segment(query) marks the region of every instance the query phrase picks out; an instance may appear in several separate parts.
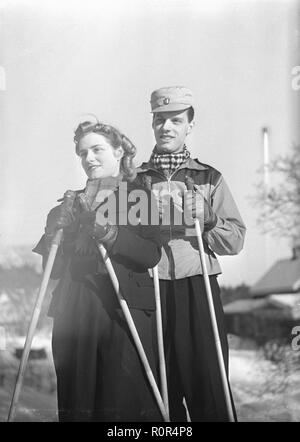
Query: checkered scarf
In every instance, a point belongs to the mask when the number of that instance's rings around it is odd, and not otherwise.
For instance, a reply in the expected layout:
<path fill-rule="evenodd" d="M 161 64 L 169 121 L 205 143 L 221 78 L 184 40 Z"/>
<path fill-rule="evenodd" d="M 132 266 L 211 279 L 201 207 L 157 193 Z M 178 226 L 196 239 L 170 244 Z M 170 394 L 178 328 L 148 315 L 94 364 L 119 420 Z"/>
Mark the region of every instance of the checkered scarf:
<path fill-rule="evenodd" d="M 154 149 L 150 158 L 150 162 L 155 168 L 172 173 L 180 166 L 190 157 L 190 153 L 184 144 L 183 151 L 176 153 L 163 153 L 165 154 L 158 153 L 156 147 Z"/>

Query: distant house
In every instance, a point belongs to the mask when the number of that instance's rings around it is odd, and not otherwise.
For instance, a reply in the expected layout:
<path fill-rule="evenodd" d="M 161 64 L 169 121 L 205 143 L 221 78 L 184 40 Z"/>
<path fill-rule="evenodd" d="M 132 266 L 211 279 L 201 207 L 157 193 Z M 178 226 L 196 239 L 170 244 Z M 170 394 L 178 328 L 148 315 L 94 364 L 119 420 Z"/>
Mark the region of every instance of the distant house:
<path fill-rule="evenodd" d="M 249 292 L 250 298 L 237 300 L 224 306 L 224 310 L 226 319 L 228 333 L 235 334 L 242 337 L 248 337 L 253 338 L 262 343 L 271 339 L 283 339 L 289 342 L 292 338 L 291 332 L 294 326 L 300 325 L 300 248 L 294 249 L 292 258 L 278 261 L 251 287 Z"/>
<path fill-rule="evenodd" d="M 289 259 L 281 260 L 275 263 L 258 281 L 250 290 L 250 294 L 254 297 L 260 297 L 267 296 L 271 294 L 283 294 L 300 293 L 300 258 L 297 259 Z"/>

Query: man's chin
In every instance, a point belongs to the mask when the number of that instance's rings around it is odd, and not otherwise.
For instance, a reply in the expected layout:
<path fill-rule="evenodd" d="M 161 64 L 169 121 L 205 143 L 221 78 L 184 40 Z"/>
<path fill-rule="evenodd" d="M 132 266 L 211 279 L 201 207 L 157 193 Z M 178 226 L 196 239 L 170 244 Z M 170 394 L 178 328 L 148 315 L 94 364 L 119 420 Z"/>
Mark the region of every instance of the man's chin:
<path fill-rule="evenodd" d="M 176 146 L 170 144 L 169 146 L 166 142 L 165 144 L 158 146 L 157 147 L 157 151 L 160 153 L 174 153 L 178 151 L 178 147 L 177 149 Z"/>

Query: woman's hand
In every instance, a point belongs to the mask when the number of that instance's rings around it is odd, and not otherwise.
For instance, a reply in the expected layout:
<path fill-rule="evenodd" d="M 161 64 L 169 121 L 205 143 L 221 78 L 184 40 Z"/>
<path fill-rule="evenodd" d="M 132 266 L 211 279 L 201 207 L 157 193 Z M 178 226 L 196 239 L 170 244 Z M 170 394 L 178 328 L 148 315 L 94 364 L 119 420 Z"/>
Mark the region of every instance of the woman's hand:
<path fill-rule="evenodd" d="M 93 238 L 99 241 L 101 241 L 108 232 L 108 230 L 110 226 L 106 223 L 106 225 L 102 225 L 97 222 L 97 213 L 94 211 L 85 211 L 81 213 L 80 218 L 80 223 L 83 231 Z"/>
<path fill-rule="evenodd" d="M 75 215 L 73 211 L 70 207 L 67 207 L 63 204 L 60 205 L 53 208 L 48 214 L 47 219 L 45 230 L 45 237 L 47 249 L 49 249 L 56 232 L 60 229 L 64 229 L 64 237 L 71 237 L 73 233 L 74 233 L 76 229 L 75 224 Z"/>
<path fill-rule="evenodd" d="M 81 227 L 83 232 L 96 241 L 96 243 L 103 243 L 108 250 L 113 246 L 118 234 L 118 227 L 111 225 L 106 221 L 100 208 L 96 211 L 84 211 L 80 216 L 80 221 Z"/>
<path fill-rule="evenodd" d="M 66 209 L 62 203 L 60 206 L 57 206 L 52 209 L 49 213 L 47 219 L 46 230 L 47 228 L 47 233 L 52 234 L 53 234 L 58 230 L 62 228 L 65 228 L 69 226 L 75 221 L 75 217 L 71 210 L 67 208 Z"/>

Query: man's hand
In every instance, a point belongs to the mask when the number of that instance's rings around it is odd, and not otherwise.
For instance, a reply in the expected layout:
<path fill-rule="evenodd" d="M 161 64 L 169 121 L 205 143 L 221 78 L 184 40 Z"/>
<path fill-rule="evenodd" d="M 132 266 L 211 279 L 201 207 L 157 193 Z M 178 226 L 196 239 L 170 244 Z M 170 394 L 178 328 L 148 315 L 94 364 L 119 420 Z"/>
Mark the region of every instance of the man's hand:
<path fill-rule="evenodd" d="M 193 190 L 188 190 L 185 194 L 185 209 L 192 218 L 198 218 L 199 220 L 203 219 L 204 231 L 208 231 L 214 228 L 217 222 L 217 217 L 208 201 L 198 193 Z"/>

